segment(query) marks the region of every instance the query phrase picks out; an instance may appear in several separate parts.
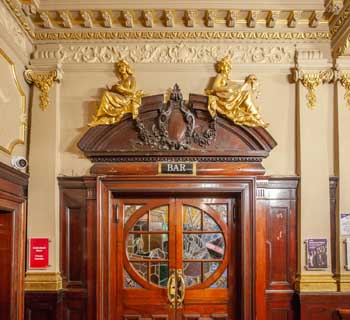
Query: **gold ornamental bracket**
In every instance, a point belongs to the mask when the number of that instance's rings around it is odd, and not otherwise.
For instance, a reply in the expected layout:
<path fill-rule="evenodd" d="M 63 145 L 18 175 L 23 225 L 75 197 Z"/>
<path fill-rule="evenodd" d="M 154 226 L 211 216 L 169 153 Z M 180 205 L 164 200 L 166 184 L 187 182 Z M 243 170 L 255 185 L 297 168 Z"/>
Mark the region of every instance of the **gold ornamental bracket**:
<path fill-rule="evenodd" d="M 58 64 L 55 70 L 44 73 L 35 72 L 31 69 L 27 68 L 24 72 L 24 77 L 27 83 L 31 85 L 34 84 L 34 86 L 40 90 L 40 97 L 39 95 L 40 102 L 39 106 L 44 112 L 47 108 L 50 103 L 49 96 L 49 91 L 53 85 L 54 82 L 60 82 L 63 77 L 63 72 L 62 68 L 60 64 Z"/>
<path fill-rule="evenodd" d="M 341 73 L 339 79 L 340 82 L 343 87 L 344 87 L 345 91 L 344 97 L 346 104 L 346 109 L 350 110 L 350 73 Z"/>
<path fill-rule="evenodd" d="M 308 108 L 312 110 L 316 108 L 317 104 L 316 88 L 325 82 L 331 82 L 334 78 L 334 71 L 331 69 L 324 70 L 317 72 L 305 72 L 297 68 L 292 70 L 292 76 L 293 82 L 297 83 L 299 80 L 308 91 L 306 95 L 307 103 Z"/>
<path fill-rule="evenodd" d="M 334 72 L 335 73 L 334 78 L 335 81 L 338 81 L 345 90 L 344 96 L 345 104 L 345 108 L 348 110 L 350 110 L 350 72 L 343 72 L 336 68 Z"/>

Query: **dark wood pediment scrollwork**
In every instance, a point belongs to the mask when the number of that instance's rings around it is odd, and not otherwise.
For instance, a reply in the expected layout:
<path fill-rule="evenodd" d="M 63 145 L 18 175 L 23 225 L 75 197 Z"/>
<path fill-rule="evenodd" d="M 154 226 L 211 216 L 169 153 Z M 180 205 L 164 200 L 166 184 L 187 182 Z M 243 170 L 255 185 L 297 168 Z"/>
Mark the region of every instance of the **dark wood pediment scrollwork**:
<path fill-rule="evenodd" d="M 188 102 L 184 100 L 179 86 L 175 85 L 170 95 L 169 101 L 165 104 L 163 95 L 148 96 L 143 98 L 138 117 L 134 121 L 130 115 L 125 115 L 121 121 L 113 125 L 100 125 L 89 129 L 78 143 L 79 147 L 92 162 L 139 162 L 162 161 L 178 161 L 219 162 L 261 162 L 277 144 L 267 130 L 261 127 L 250 127 L 237 125 L 219 115 L 215 118 L 211 117 L 208 111 L 208 97 L 202 95 L 190 94 Z"/>

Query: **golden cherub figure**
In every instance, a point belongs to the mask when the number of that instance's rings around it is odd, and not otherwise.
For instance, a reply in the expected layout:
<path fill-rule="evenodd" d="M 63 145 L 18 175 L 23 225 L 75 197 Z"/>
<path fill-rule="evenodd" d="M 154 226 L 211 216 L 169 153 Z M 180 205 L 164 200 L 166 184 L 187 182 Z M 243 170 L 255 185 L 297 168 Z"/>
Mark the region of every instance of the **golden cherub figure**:
<path fill-rule="evenodd" d="M 259 109 L 255 104 L 252 98 L 253 88 L 253 83 L 257 80 L 255 75 L 249 75 L 246 79 L 244 84 L 242 85 L 234 81 L 230 80 L 230 74 L 232 67 L 229 57 L 225 57 L 216 63 L 217 76 L 215 78 L 212 88 L 206 91 L 208 98 L 208 109 L 212 117 L 215 117 L 217 113 L 224 115 L 238 125 L 242 125 L 254 127 L 266 127 L 269 125 L 263 121 L 259 113 Z"/>
<path fill-rule="evenodd" d="M 133 119 L 137 118 L 141 104 L 141 99 L 144 95 L 143 90 L 136 90 L 136 81 L 131 68 L 128 62 L 123 59 L 116 63 L 117 71 L 120 77 L 119 82 L 115 85 L 113 85 L 111 89 L 104 92 L 99 106 L 96 113 L 93 117 L 93 119 L 88 125 L 92 127 L 99 125 L 111 125 L 119 122 L 125 114 L 130 113 L 132 114 Z"/>

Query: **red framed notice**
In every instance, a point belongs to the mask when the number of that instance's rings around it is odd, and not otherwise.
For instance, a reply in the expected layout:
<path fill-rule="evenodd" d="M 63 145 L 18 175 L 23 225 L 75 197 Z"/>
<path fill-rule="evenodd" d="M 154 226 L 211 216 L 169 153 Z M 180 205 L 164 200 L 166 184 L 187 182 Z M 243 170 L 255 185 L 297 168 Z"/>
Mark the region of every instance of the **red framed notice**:
<path fill-rule="evenodd" d="M 32 268 L 47 268 L 49 265 L 49 239 L 47 238 L 31 238 L 30 241 L 30 256 L 29 267 Z"/>

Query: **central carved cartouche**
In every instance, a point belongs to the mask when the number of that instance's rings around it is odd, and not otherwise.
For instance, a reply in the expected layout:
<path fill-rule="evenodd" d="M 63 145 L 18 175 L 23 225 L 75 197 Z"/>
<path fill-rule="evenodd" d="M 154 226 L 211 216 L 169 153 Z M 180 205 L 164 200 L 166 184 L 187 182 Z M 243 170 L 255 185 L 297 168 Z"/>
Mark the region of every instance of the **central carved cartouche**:
<path fill-rule="evenodd" d="M 207 146 L 214 142 L 216 138 L 216 120 L 215 118 L 211 120 L 207 129 L 200 133 L 197 132 L 196 127 L 196 118 L 191 104 L 184 101 L 181 91 L 178 85 L 176 83 L 170 95 L 170 100 L 165 104 L 160 107 L 159 114 L 155 124 L 152 126 L 151 130 L 147 129 L 139 117 L 135 119 L 136 124 L 139 134 L 138 136 L 141 142 L 136 142 L 161 150 L 191 150 L 193 143 L 203 147 Z M 175 127 L 180 136 L 176 139 L 169 134 L 169 121 L 178 109 L 182 114 L 185 127 L 184 132 L 178 132 L 182 129 L 180 123 Z"/>

